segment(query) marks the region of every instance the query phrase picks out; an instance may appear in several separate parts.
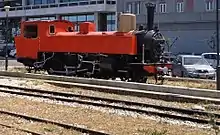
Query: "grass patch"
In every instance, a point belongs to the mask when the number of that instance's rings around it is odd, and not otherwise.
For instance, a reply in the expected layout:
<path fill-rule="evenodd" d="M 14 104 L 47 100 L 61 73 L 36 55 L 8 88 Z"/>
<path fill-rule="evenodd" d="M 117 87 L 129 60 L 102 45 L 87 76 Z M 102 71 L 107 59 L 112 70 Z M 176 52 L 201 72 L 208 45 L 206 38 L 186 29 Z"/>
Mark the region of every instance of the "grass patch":
<path fill-rule="evenodd" d="M 167 135 L 167 130 L 163 130 L 161 131 L 154 129 L 138 129 L 138 133 L 140 133 L 142 135 Z"/>
<path fill-rule="evenodd" d="M 209 89 L 216 89 L 216 84 L 211 82 L 201 82 L 203 83 L 199 82 L 187 81 L 183 80 L 185 81 L 175 80 L 176 81 L 172 80 L 169 80 L 165 79 L 163 85 L 176 86 L 185 87 L 194 88 Z M 154 84 L 155 82 L 156 81 L 152 78 L 149 78 L 148 81 L 149 84 Z"/>
<path fill-rule="evenodd" d="M 11 72 L 17 72 L 28 73 L 26 69 L 23 67 L 12 67 L 14 68 L 9 68 L 8 71 Z"/>
<path fill-rule="evenodd" d="M 28 73 L 28 70 L 24 67 L 12 67 L 14 68 L 9 68 L 8 71 L 11 72 L 15 72 Z M 46 72 L 44 71 L 37 71 L 36 73 L 41 74 L 46 74 Z M 30 73 L 34 73 L 36 72 L 33 70 L 32 69 Z"/>

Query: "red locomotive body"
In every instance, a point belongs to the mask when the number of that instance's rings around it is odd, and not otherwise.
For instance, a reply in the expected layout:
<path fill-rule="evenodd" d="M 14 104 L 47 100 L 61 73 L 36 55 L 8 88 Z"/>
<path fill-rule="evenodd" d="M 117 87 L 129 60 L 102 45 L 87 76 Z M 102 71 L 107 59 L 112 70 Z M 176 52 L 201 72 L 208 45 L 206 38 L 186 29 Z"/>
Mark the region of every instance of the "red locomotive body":
<path fill-rule="evenodd" d="M 22 22 L 21 25 L 22 30 L 21 31 L 21 36 L 15 37 L 16 47 L 19 50 L 16 57 L 24 57 L 36 59 L 38 52 L 61 52 L 84 53 L 93 53 L 114 54 L 123 54 L 134 55 L 137 53 L 136 46 L 136 37 L 130 33 L 106 32 L 95 32 L 95 24 L 89 22 L 85 22 L 80 24 L 80 31 L 78 32 L 71 31 L 70 29 L 74 28 L 73 24 L 66 21 L 61 20 L 57 21 L 38 21 Z M 31 38 L 27 36 L 31 36 L 31 32 L 34 33 Z"/>
<path fill-rule="evenodd" d="M 56 52 L 65 52 L 84 53 L 93 53 L 114 54 L 122 54 L 133 55 L 137 54 L 136 47 L 136 41 L 135 36 L 128 33 L 120 33 L 122 34 L 115 32 L 101 32 L 89 31 L 89 29 L 84 29 L 84 31 L 74 32 L 68 32 L 70 33 L 64 32 L 58 32 L 51 36 L 45 37 L 40 47 L 41 52 L 42 51 L 47 52 L 52 50 Z M 85 22 L 80 25 L 80 29 L 85 25 L 92 25 L 94 28 L 94 24 L 92 23 Z"/>
<path fill-rule="evenodd" d="M 113 32 L 96 32 L 95 24 L 88 22 L 81 23 L 79 33 L 73 30 L 74 26 L 71 22 L 62 20 L 50 21 L 26 21 L 21 23 L 21 34 L 15 38 L 15 43 L 17 51 L 17 61 L 18 61 L 29 67 L 33 67 L 36 69 L 42 69 L 47 70 L 49 74 L 61 74 L 88 77 L 104 78 L 106 79 L 119 77 L 123 80 L 129 80 L 139 82 L 146 82 L 147 75 L 157 72 L 156 67 L 163 65 L 168 65 L 163 63 L 158 63 L 161 58 L 163 50 L 163 46 L 162 45 L 165 41 L 162 35 L 159 31 L 152 28 L 153 25 L 154 5 L 148 3 L 148 30 L 141 29 L 139 30 L 131 30 L 127 32 L 121 32 L 117 31 Z"/>

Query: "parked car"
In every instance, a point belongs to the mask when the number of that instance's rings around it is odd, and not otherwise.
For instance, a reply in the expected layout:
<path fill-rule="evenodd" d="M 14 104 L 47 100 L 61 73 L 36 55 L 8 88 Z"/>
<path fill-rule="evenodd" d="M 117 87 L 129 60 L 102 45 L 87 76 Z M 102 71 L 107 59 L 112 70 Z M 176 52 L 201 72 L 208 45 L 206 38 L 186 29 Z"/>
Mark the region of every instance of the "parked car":
<path fill-rule="evenodd" d="M 14 59 L 16 56 L 16 49 L 14 49 L 10 51 L 9 56 L 13 57 Z"/>
<path fill-rule="evenodd" d="M 6 48 L 6 47 L 5 45 L 2 49 L 1 51 L 0 49 L 0 56 L 5 56 Z M 7 49 L 8 56 L 9 54 L 11 51 L 11 50 L 15 49 L 15 46 L 9 46 L 7 47 L 8 51 Z"/>
<path fill-rule="evenodd" d="M 201 56 L 215 69 L 216 69 L 217 63 L 217 53 L 202 53 L 202 55 Z"/>
<path fill-rule="evenodd" d="M 214 79 L 215 77 L 215 69 L 211 67 L 209 63 L 201 56 L 191 55 L 178 55 L 176 60 L 173 62 L 172 71 L 172 76 L 186 77 L 199 78 L 205 78 Z"/>

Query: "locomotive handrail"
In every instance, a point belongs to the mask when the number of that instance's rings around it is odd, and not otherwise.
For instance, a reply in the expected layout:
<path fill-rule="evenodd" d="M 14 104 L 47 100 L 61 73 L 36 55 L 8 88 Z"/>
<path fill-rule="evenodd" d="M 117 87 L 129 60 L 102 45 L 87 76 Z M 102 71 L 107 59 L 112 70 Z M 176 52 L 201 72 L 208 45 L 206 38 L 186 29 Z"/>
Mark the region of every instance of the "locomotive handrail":
<path fill-rule="evenodd" d="M 75 2 L 71 2 L 55 3 L 47 4 L 31 5 L 20 6 L 12 7 L 11 6 L 10 11 L 25 10 L 37 9 L 46 8 L 64 7 L 79 6 L 95 5 L 103 4 L 114 5 L 116 4 L 116 0 L 89 0 L 85 1 L 87 0 L 82 0 L 80 1 Z M 4 12 L 5 10 L 4 8 L 0 8 L 0 11 Z"/>

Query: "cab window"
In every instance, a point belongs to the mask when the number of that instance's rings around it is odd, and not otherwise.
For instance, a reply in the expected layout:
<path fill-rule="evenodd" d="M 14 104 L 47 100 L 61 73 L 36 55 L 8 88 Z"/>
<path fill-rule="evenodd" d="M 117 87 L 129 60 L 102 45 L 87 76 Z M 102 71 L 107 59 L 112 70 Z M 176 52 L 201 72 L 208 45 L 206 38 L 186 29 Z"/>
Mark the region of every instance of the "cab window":
<path fill-rule="evenodd" d="M 54 25 L 50 25 L 49 28 L 50 35 L 51 34 L 55 34 L 55 26 Z"/>
<path fill-rule="evenodd" d="M 29 38 L 37 38 L 38 36 L 38 26 L 36 25 L 25 25 L 24 28 L 24 37 Z"/>
<path fill-rule="evenodd" d="M 73 27 L 69 26 L 67 29 L 68 32 L 73 32 L 73 30 L 74 32 Z"/>

